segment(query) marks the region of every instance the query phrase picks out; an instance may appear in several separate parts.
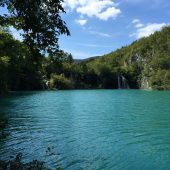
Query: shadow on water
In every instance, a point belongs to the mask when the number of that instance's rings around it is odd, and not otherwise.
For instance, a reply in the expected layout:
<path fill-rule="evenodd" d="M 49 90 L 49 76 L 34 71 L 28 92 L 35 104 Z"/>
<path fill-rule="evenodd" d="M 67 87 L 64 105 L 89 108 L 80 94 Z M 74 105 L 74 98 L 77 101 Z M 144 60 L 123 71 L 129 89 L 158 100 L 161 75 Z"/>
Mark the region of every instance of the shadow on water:
<path fill-rule="evenodd" d="M 17 107 L 16 103 L 14 102 L 17 100 L 21 100 L 22 102 L 22 98 L 24 101 L 25 99 L 30 97 L 31 96 L 43 93 L 45 92 L 43 91 L 44 92 L 40 91 L 23 91 L 19 92 L 10 92 L 4 95 L 1 95 L 0 98 L 0 142 L 1 142 L 8 136 L 10 132 L 6 132 L 7 127 L 8 127 L 10 116 L 10 114 L 9 114 L 11 111 L 12 110 L 16 107 Z"/>
<path fill-rule="evenodd" d="M 45 163 L 43 161 L 35 160 L 32 161 L 28 163 L 23 163 L 22 158 L 22 153 L 18 153 L 15 158 L 10 160 L 4 161 L 5 160 L 0 160 L 0 170 L 51 170 L 47 167 L 46 167 Z M 63 169 L 59 167 L 57 168 L 55 169 L 57 170 L 63 170 Z"/>
<path fill-rule="evenodd" d="M 7 127 L 8 121 L 6 118 L 1 118 L 0 116 L 0 142 L 3 138 L 4 140 L 7 136 L 7 132 L 6 134 L 5 130 L 6 125 Z"/>

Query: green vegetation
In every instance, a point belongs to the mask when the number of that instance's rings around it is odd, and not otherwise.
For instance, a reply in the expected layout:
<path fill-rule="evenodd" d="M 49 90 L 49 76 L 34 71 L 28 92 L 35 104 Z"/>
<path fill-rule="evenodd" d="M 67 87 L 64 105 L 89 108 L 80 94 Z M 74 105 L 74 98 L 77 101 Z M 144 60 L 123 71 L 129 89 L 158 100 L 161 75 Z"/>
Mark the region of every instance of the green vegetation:
<path fill-rule="evenodd" d="M 52 89 L 61 89 L 59 90 L 65 89 L 69 89 L 73 88 L 73 84 L 72 84 L 71 80 L 67 79 L 63 74 L 59 75 L 55 74 L 53 74 L 52 73 L 51 78 L 49 82 L 49 87 Z"/>
<path fill-rule="evenodd" d="M 41 53 L 54 55 L 59 52 L 58 38 L 61 34 L 65 34 L 70 35 L 68 28 L 66 27 L 66 23 L 62 20 L 60 15 L 65 12 L 62 6 L 63 0 L 54 1 L 42 0 L 41 1 L 35 0 L 21 0 L 0 0 L 0 7 L 4 7 L 8 9 L 8 14 L 0 14 L 0 94 L 6 91 L 11 90 L 38 90 L 44 88 L 44 80 L 43 63 L 44 57 Z M 22 43 L 14 39 L 7 31 L 9 26 L 11 26 L 18 30 L 21 30 L 21 32 L 23 39 Z"/>
<path fill-rule="evenodd" d="M 166 27 L 161 31 L 155 33 L 149 37 L 141 39 L 137 41 L 126 47 L 121 48 L 116 51 L 93 60 L 85 63 L 87 67 L 95 72 L 101 80 L 100 79 L 99 87 L 105 88 L 110 87 L 114 88 L 117 87 L 117 79 L 118 75 L 123 75 L 127 80 L 131 88 L 148 88 L 166 90 L 170 89 L 170 27 Z"/>
<path fill-rule="evenodd" d="M 18 154 L 17 154 L 15 158 L 11 160 L 5 161 L 4 160 L 0 160 L 0 170 L 50 170 L 50 168 L 47 168 L 44 162 L 38 160 L 34 160 L 28 163 L 23 163 L 22 160 L 22 154 L 20 153 Z M 60 168 L 56 168 L 56 170 L 62 170 L 62 168 L 58 167 Z"/>
<path fill-rule="evenodd" d="M 25 44 L 29 47 L 32 52 L 36 54 L 42 52 L 54 53 L 59 50 L 57 49 L 59 48 L 58 43 L 58 39 L 59 35 L 64 34 L 70 35 L 68 34 L 70 34 L 65 22 L 61 19 L 60 15 L 65 12 L 63 6 L 62 8 L 62 4 L 63 0 L 52 1 L 46 0 L 21 0 L 1 0 L 0 3 L 0 7 L 4 7 L 6 6 L 8 10 L 8 14 L 6 15 L 0 15 L 0 25 L 3 26 L 12 26 L 18 30 L 22 30 L 23 39 Z"/>
<path fill-rule="evenodd" d="M 33 53 L 26 44 L 15 39 L 4 29 L 0 31 L 0 93 L 3 93 L 9 90 L 31 90 L 56 89 L 90 89 L 99 88 L 114 89 L 118 88 L 118 77 L 123 76 L 126 80 L 131 88 L 148 88 L 164 90 L 170 89 L 170 37 L 170 27 L 165 27 L 161 32 L 157 32 L 149 37 L 140 39 L 129 46 L 120 48 L 116 51 L 106 55 L 79 62 L 74 62 L 72 55 L 61 51 L 51 54 L 45 57 L 42 53 Z"/>
<path fill-rule="evenodd" d="M 66 28 L 66 23 L 62 20 L 60 15 L 65 12 L 62 6 L 63 0 L 53 1 L 44 0 L 38 1 L 32 0 L 28 2 L 27 0 L 2 0 L 0 3 L 0 7 L 6 7 L 8 11 L 8 15 L 0 15 L 0 94 L 10 90 L 27 90 L 58 89 L 91 89 L 96 88 L 116 89 L 121 87 L 140 88 L 148 88 L 165 90 L 170 88 L 170 27 L 166 27 L 161 31 L 155 33 L 149 37 L 141 39 L 129 45 L 109 54 L 99 57 L 92 58 L 82 61 L 73 61 L 72 55 L 59 50 L 58 37 L 62 34 L 71 35 L 67 27 Z M 14 39 L 10 34 L 7 28 L 11 26 L 18 30 L 22 30 L 23 42 Z M 129 86 L 125 86 L 125 82 Z"/>
<path fill-rule="evenodd" d="M 28 47 L 22 43 L 17 40 L 16 40 L 8 33 L 0 31 L 0 93 L 2 93 L 8 90 L 24 90 L 41 89 L 42 71 L 41 72 L 42 67 L 41 65 L 43 57 L 41 55 L 33 56 Z"/>

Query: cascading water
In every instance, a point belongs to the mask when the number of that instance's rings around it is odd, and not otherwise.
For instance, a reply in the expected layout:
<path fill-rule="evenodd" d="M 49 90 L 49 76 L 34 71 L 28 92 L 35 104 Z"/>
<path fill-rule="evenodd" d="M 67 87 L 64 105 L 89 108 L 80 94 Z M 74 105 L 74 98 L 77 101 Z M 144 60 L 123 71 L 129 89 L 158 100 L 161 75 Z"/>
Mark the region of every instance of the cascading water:
<path fill-rule="evenodd" d="M 129 85 L 126 78 L 121 74 L 119 74 L 118 77 L 118 89 L 130 89 Z"/>

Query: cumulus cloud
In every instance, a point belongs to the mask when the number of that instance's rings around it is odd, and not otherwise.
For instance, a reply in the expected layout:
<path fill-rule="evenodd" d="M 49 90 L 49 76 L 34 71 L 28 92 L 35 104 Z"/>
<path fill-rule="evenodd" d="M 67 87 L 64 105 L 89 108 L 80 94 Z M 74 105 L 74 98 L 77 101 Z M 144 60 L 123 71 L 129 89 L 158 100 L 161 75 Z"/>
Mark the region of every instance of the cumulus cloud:
<path fill-rule="evenodd" d="M 64 5 L 67 8 L 71 9 L 72 11 L 74 10 L 81 15 L 89 17 L 95 17 L 101 20 L 105 20 L 105 21 L 111 18 L 114 19 L 121 13 L 121 10 L 117 8 L 117 4 L 115 3 L 111 0 L 65 0 Z"/>
<path fill-rule="evenodd" d="M 109 19 L 111 16 L 114 20 L 120 12 L 120 10 L 115 8 L 116 7 L 108 7 L 110 8 L 106 8 L 108 9 L 103 12 L 98 14 L 97 17 L 102 20 L 106 20 L 105 21 Z"/>
<path fill-rule="evenodd" d="M 140 23 L 142 22 L 138 19 L 134 19 L 132 22 L 132 23 L 136 29 L 136 32 L 130 35 L 130 37 L 136 37 L 138 39 L 143 37 L 147 37 L 151 35 L 152 34 L 157 31 L 161 31 L 163 27 L 170 25 L 169 23 L 150 23 L 146 24 Z"/>
<path fill-rule="evenodd" d="M 87 20 L 85 19 L 78 19 L 80 20 L 76 20 L 74 21 L 82 26 L 86 24 L 87 22 Z"/>
<path fill-rule="evenodd" d="M 143 27 L 138 29 L 137 32 L 137 38 L 146 37 L 152 34 L 157 31 L 159 31 L 164 27 L 168 25 L 165 23 L 152 23 L 150 24 L 149 24 Z"/>

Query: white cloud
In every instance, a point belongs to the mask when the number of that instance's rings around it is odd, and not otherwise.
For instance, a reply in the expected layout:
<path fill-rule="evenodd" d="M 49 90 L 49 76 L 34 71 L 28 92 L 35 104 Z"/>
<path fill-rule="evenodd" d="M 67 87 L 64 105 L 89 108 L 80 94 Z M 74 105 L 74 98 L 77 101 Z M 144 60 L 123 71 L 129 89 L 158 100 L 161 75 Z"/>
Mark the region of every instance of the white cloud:
<path fill-rule="evenodd" d="M 86 24 L 87 22 L 87 20 L 85 19 L 78 19 L 80 20 L 76 20 L 74 21 L 82 26 Z"/>
<path fill-rule="evenodd" d="M 121 10 L 117 8 L 117 4 L 115 3 L 111 0 L 65 0 L 64 5 L 66 7 L 72 10 L 74 10 L 81 15 L 91 17 L 95 17 L 101 20 L 105 20 L 105 21 L 111 18 L 114 19 L 121 13 Z"/>
<path fill-rule="evenodd" d="M 79 4 L 78 0 L 65 0 L 63 4 L 64 7 L 68 7 L 73 10 L 74 8 L 75 10 L 75 7 Z"/>
<path fill-rule="evenodd" d="M 138 39 L 143 37 L 147 37 L 154 33 L 154 32 L 162 30 L 163 27 L 170 25 L 169 23 L 150 23 L 146 24 L 140 23 L 142 22 L 138 19 L 135 19 L 131 22 L 133 23 L 135 28 L 136 28 L 136 32 L 131 34 L 130 33 L 130 37 L 136 37 Z"/>
<path fill-rule="evenodd" d="M 151 23 L 153 24 L 149 24 L 143 27 L 138 29 L 137 32 L 136 37 L 137 35 L 137 39 L 138 38 L 146 37 L 152 34 L 157 31 L 159 31 L 164 27 L 168 25 L 165 23 L 159 23 L 161 24 L 155 23 Z"/>
<path fill-rule="evenodd" d="M 138 23 L 134 26 L 137 28 L 140 28 L 144 26 L 142 23 Z"/>
<path fill-rule="evenodd" d="M 89 31 L 90 34 L 96 35 L 104 37 L 108 37 L 108 38 L 112 36 L 106 33 L 94 31 Z"/>
<path fill-rule="evenodd" d="M 122 12 L 120 10 L 115 8 L 116 7 L 110 7 L 108 8 L 107 9 L 107 10 L 103 12 L 98 14 L 97 17 L 102 20 L 106 20 L 105 21 L 109 19 L 110 18 L 116 19 L 114 18 L 118 17 L 116 16 Z"/>
<path fill-rule="evenodd" d="M 132 22 L 133 24 L 140 23 L 140 20 L 138 19 L 134 19 Z"/>

